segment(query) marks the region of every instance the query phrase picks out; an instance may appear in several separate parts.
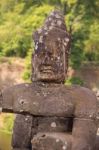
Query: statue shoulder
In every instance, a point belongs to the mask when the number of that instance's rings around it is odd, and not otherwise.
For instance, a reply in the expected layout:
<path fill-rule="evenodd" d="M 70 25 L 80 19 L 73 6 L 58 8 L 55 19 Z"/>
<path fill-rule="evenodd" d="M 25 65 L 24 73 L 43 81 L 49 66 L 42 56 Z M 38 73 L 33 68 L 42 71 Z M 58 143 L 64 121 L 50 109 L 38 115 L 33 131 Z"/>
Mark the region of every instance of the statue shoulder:
<path fill-rule="evenodd" d="M 14 101 L 14 99 L 18 99 L 17 98 L 22 96 L 26 93 L 30 93 L 30 91 L 34 91 L 34 85 L 31 83 L 23 83 L 21 84 L 14 85 L 10 87 L 8 87 L 6 88 L 1 91 L 2 97 L 3 97 L 3 101 L 7 101 L 7 99 L 11 101 Z"/>
<path fill-rule="evenodd" d="M 23 84 L 19 84 L 11 86 L 6 88 L 1 91 L 3 95 L 8 95 L 6 96 L 11 95 L 12 95 L 17 92 L 17 93 L 20 92 L 24 91 L 34 86 L 30 83 L 21 83 Z"/>
<path fill-rule="evenodd" d="M 92 103 L 96 103 L 97 101 L 96 95 L 95 95 L 93 91 L 88 88 L 80 86 L 73 86 L 73 92 L 75 93 L 76 97 L 78 97 L 77 101 L 81 101 L 80 100 L 85 102 Z"/>

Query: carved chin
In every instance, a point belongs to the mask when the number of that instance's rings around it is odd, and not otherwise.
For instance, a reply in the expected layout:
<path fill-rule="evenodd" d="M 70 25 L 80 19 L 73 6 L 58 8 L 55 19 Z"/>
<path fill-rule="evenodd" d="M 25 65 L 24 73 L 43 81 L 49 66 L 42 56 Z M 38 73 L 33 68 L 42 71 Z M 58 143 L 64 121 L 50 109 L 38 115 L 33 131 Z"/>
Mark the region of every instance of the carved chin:
<path fill-rule="evenodd" d="M 43 74 L 40 73 L 37 78 L 37 80 L 51 82 L 51 81 L 60 82 L 64 82 L 65 78 L 65 77 L 63 74 L 59 75 L 61 74 L 54 75 L 56 74 L 52 74 L 48 73 L 50 74 L 46 73 L 41 73 Z"/>

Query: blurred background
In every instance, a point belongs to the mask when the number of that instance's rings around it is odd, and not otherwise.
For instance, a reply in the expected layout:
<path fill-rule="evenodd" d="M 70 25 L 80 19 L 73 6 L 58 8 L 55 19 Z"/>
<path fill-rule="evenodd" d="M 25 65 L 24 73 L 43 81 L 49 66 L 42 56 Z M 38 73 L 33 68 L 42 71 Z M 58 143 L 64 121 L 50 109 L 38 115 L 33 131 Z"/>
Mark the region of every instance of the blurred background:
<path fill-rule="evenodd" d="M 96 94 L 99 93 L 99 1 L 97 0 L 56 0 L 0 0 L 0 90 L 18 83 L 26 82 L 30 82 L 31 70 L 31 56 L 33 49 L 34 44 L 32 39 L 32 35 L 34 31 L 42 25 L 49 12 L 55 8 L 60 8 L 63 12 L 65 16 L 65 19 L 68 31 L 71 29 L 72 33 L 72 42 L 70 54 L 69 66 L 68 73 L 68 77 L 66 80 L 66 84 L 69 85 L 74 84 L 78 84 L 82 86 L 85 86 L 93 90 Z M 0 150 L 9 150 L 11 149 L 10 145 L 13 123 L 15 116 L 11 114 L 5 114 L 1 113 L 0 116 Z"/>

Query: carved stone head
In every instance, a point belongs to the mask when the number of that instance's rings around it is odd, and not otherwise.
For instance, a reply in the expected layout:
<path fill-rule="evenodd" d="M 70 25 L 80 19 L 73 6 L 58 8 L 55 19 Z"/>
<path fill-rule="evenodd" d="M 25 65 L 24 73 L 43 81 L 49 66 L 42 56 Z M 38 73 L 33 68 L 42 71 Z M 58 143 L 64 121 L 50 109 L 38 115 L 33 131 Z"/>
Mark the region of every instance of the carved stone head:
<path fill-rule="evenodd" d="M 58 10 L 54 10 L 48 17 L 45 21 L 44 25 L 40 29 L 35 32 L 33 36 L 35 45 L 35 50 L 32 59 L 32 70 L 33 68 L 32 80 L 50 82 L 64 82 L 66 76 L 68 64 L 68 55 L 70 47 L 70 36 L 68 32 L 67 31 L 65 23 L 63 14 Z"/>

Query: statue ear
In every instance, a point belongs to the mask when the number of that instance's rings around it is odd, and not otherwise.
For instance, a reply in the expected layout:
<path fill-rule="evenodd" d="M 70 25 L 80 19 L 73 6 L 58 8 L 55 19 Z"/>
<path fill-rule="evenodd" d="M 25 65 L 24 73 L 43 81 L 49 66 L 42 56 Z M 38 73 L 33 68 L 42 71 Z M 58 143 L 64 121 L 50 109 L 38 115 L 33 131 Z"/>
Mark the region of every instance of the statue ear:
<path fill-rule="evenodd" d="M 37 40 L 38 42 L 39 37 L 37 36 L 39 36 L 37 31 L 35 31 L 34 33 L 33 31 L 32 37 L 35 44 L 36 42 Z"/>
<path fill-rule="evenodd" d="M 33 31 L 32 38 L 35 39 L 35 35 L 37 31 L 35 31 L 34 33 Z"/>
<path fill-rule="evenodd" d="M 32 63 L 32 67 L 31 70 L 32 68 L 31 77 L 31 81 L 33 81 L 31 82 L 36 81 L 36 77 L 34 69 L 34 59 L 35 53 L 33 51 L 32 56 L 32 60 L 31 65 Z"/>

